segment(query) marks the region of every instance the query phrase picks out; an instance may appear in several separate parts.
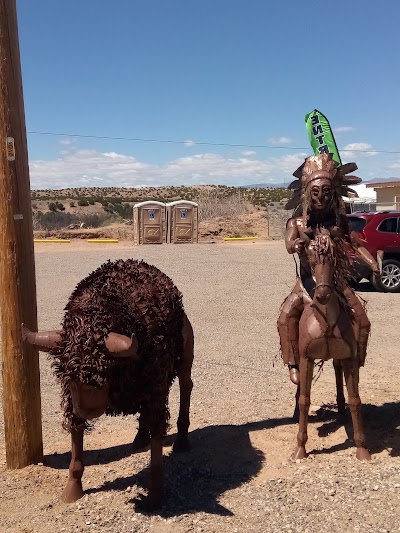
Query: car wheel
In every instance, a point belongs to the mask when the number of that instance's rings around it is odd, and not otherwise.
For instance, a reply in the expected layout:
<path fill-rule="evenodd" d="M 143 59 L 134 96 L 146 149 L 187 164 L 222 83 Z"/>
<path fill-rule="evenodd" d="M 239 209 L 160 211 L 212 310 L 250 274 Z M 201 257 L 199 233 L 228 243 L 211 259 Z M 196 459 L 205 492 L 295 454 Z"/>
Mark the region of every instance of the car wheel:
<path fill-rule="evenodd" d="M 392 259 L 385 259 L 382 264 L 382 274 L 380 280 L 375 280 L 374 286 L 381 290 L 385 292 L 392 292 L 392 293 L 400 291 L 400 262 L 396 260 Z"/>
<path fill-rule="evenodd" d="M 385 292 L 387 292 L 385 288 L 379 284 L 379 282 L 374 274 L 372 273 L 369 279 L 369 280 L 376 291 Z"/>

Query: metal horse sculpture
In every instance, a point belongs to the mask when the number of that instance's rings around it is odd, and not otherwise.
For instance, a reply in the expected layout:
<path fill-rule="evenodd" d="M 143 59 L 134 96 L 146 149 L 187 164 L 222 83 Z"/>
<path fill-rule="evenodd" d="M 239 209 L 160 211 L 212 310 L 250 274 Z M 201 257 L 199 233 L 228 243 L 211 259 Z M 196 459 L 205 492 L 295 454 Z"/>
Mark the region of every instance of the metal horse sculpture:
<path fill-rule="evenodd" d="M 352 310 L 340 293 L 340 280 L 336 277 L 339 270 L 337 263 L 338 257 L 335 240 L 330 236 L 329 231 L 321 229 L 308 243 L 306 250 L 315 283 L 315 287 L 304 287 L 304 307 L 299 326 L 300 383 L 299 400 L 299 428 L 297 438 L 297 445 L 292 455 L 293 460 L 306 458 L 306 452 L 308 413 L 310 405 L 310 395 L 315 359 L 325 360 L 333 359 L 338 387 L 338 402 L 339 412 L 344 410 L 343 379 L 344 374 L 348 395 L 348 403 L 352 418 L 357 459 L 370 460 L 370 454 L 366 447 L 361 414 L 361 402 L 359 394 L 359 362 L 357 356 L 357 324 Z"/>

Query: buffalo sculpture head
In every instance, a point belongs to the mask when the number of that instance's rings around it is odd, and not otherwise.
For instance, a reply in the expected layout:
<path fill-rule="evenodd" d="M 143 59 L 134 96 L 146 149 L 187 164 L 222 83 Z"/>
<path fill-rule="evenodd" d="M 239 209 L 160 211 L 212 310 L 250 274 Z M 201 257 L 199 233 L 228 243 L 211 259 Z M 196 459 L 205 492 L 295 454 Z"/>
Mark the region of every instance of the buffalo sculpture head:
<path fill-rule="evenodd" d="M 105 411 L 109 402 L 109 383 L 97 384 L 81 381 L 77 375 L 71 375 L 68 380 L 68 385 L 73 407 L 73 413 L 78 417 L 87 420 L 92 420 L 101 416 Z M 138 342 L 135 334 L 130 337 L 113 332 L 110 332 L 104 339 L 105 354 L 112 359 L 119 359 L 128 358 L 134 360 L 139 359 L 138 354 Z M 22 325 L 22 336 L 25 341 L 35 346 L 41 351 L 46 352 L 50 352 L 60 346 L 65 342 L 65 335 L 63 331 L 32 332 L 24 325 Z"/>

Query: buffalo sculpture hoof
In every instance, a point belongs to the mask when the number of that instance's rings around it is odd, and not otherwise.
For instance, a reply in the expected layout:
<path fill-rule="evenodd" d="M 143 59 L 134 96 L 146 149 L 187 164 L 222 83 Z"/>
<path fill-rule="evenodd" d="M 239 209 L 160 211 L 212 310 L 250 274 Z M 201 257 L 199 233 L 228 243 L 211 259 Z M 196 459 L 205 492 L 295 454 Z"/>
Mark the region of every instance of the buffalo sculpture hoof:
<path fill-rule="evenodd" d="M 75 502 L 84 496 L 84 494 L 81 481 L 77 480 L 69 480 L 64 490 L 61 498 L 64 503 L 73 503 Z"/>
<path fill-rule="evenodd" d="M 155 512 L 162 507 L 163 499 L 161 495 L 155 496 L 147 495 L 149 496 L 140 496 L 134 500 L 135 508 L 138 512 L 145 514 L 150 514 Z"/>
<path fill-rule="evenodd" d="M 356 456 L 357 459 L 360 460 L 371 460 L 371 456 L 369 452 L 366 448 L 362 447 L 357 447 Z"/>
<path fill-rule="evenodd" d="M 291 456 L 291 459 L 292 461 L 301 460 L 307 457 L 307 454 L 304 446 L 297 446 L 293 452 Z"/>
<path fill-rule="evenodd" d="M 151 442 L 151 437 L 149 432 L 141 432 L 139 431 L 136 435 L 134 440 L 133 441 L 133 452 L 136 453 L 142 452 L 148 450 Z"/>
<path fill-rule="evenodd" d="M 178 436 L 175 441 L 173 445 L 173 452 L 177 453 L 181 453 L 189 451 L 191 447 L 190 444 L 189 439 L 186 437 L 180 437 Z"/>

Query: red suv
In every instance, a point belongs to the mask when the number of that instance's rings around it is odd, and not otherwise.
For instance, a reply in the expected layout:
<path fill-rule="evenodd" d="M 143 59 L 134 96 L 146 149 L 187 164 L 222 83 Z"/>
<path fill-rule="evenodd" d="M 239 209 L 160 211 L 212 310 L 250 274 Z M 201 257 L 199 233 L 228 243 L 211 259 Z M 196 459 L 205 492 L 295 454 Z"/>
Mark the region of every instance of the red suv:
<path fill-rule="evenodd" d="M 376 289 L 387 292 L 400 292 L 400 211 L 383 211 L 381 212 L 354 212 L 347 215 L 349 220 L 351 230 L 356 232 L 367 250 L 376 258 L 378 251 L 383 251 L 382 276 L 380 281 L 376 280 L 367 266 L 359 263 L 355 266 L 361 278 L 366 278 L 370 280 Z"/>

